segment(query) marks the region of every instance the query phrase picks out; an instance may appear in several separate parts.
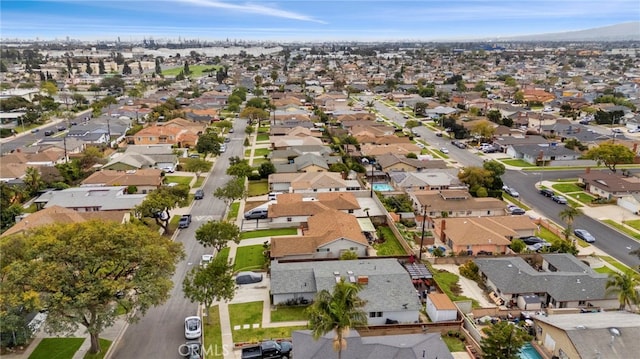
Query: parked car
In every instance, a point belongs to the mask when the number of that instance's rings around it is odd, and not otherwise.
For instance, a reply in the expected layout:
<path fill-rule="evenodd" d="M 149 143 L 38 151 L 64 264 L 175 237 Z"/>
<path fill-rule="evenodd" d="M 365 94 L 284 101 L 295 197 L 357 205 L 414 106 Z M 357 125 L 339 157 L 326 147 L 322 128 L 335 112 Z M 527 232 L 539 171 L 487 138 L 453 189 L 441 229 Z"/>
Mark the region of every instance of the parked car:
<path fill-rule="evenodd" d="M 182 355 L 186 358 L 191 359 L 202 359 L 202 346 L 200 342 L 196 341 L 189 341 L 182 345 L 179 350 L 181 355 Z"/>
<path fill-rule="evenodd" d="M 247 346 L 242 348 L 241 357 L 243 359 L 257 359 L 280 358 L 289 358 L 292 351 L 292 343 L 288 341 L 279 341 L 268 340 L 255 345 Z"/>
<path fill-rule="evenodd" d="M 525 244 L 530 245 L 540 244 L 541 245 L 547 247 L 551 246 L 551 243 L 550 243 L 543 239 L 536 236 L 532 236 L 528 237 L 521 237 L 520 240 L 522 240 Z"/>
<path fill-rule="evenodd" d="M 437 132 L 436 135 L 438 137 L 443 137 L 443 133 L 441 132 Z"/>
<path fill-rule="evenodd" d="M 236 284 L 247 284 L 258 283 L 262 281 L 264 276 L 260 273 L 250 272 L 239 272 L 236 276 Z"/>
<path fill-rule="evenodd" d="M 594 236 L 590 234 L 587 230 L 581 229 L 575 229 L 574 232 L 575 235 L 579 238 L 589 243 L 593 243 L 596 240 Z"/>
<path fill-rule="evenodd" d="M 248 220 L 249 219 L 263 219 L 267 218 L 268 214 L 268 210 L 265 208 L 255 208 L 249 211 L 248 211 L 244 214 L 244 218 Z"/>
<path fill-rule="evenodd" d="M 539 193 L 547 197 L 552 197 L 556 194 L 555 193 L 553 190 L 544 188 L 546 189 L 540 189 Z"/>
<path fill-rule="evenodd" d="M 44 133 L 45 136 L 52 136 L 55 132 L 52 130 L 46 130 Z"/>
<path fill-rule="evenodd" d="M 519 193 L 514 189 L 505 185 L 504 187 L 503 185 L 503 190 L 508 194 L 513 197 L 519 197 Z"/>
<path fill-rule="evenodd" d="M 553 201 L 559 204 L 567 204 L 568 202 L 566 198 L 562 196 L 558 195 L 555 195 L 551 197 Z"/>
<path fill-rule="evenodd" d="M 59 131 L 63 131 L 66 130 L 66 127 L 61 125 L 62 126 L 57 126 L 57 130 Z"/>
<path fill-rule="evenodd" d="M 629 128 L 628 133 L 636 133 L 640 132 L 640 128 L 632 128 L 634 129 L 630 129 Z"/>
<path fill-rule="evenodd" d="M 206 266 L 212 262 L 214 258 L 214 256 L 210 254 L 203 254 L 200 261 L 200 266 Z"/>
<path fill-rule="evenodd" d="M 39 128 L 35 128 L 31 130 L 31 133 L 38 133 L 39 132 Z"/>
<path fill-rule="evenodd" d="M 448 154 L 449 152 L 449 150 L 447 148 L 443 147 L 441 149 L 440 147 L 440 152 L 445 153 L 443 154 Z"/>
<path fill-rule="evenodd" d="M 201 189 L 197 189 L 194 195 L 194 199 L 199 200 L 203 199 L 204 197 L 204 191 Z"/>
<path fill-rule="evenodd" d="M 524 209 L 517 207 L 513 209 L 512 208 L 511 214 L 514 215 L 523 215 L 527 212 Z"/>
<path fill-rule="evenodd" d="M 182 215 L 180 219 L 178 224 L 178 228 L 182 229 L 184 228 L 188 228 L 191 222 L 191 215 L 189 214 L 185 214 L 187 215 Z"/>
<path fill-rule="evenodd" d="M 225 153 L 226 151 L 226 145 L 223 143 L 220 147 L 220 153 Z"/>
<path fill-rule="evenodd" d="M 176 168 L 167 166 L 160 169 L 163 171 L 169 173 L 174 173 Z"/>
<path fill-rule="evenodd" d="M 189 157 L 190 158 L 195 158 L 199 159 L 200 158 L 200 154 L 196 153 L 192 153 L 194 154 L 190 154 Z"/>
<path fill-rule="evenodd" d="M 228 132 L 230 133 L 234 133 L 234 129 L 232 128 L 230 128 Z"/>
<path fill-rule="evenodd" d="M 228 137 L 227 137 L 224 139 L 224 143 L 228 143 L 232 140 Z"/>
<path fill-rule="evenodd" d="M 466 149 L 467 147 L 467 145 L 460 141 L 456 140 L 451 142 L 453 145 L 461 149 Z"/>
<path fill-rule="evenodd" d="M 184 334 L 186 339 L 197 339 L 201 337 L 202 331 L 202 323 L 201 319 L 197 316 L 190 316 L 185 318 L 184 323 Z"/>

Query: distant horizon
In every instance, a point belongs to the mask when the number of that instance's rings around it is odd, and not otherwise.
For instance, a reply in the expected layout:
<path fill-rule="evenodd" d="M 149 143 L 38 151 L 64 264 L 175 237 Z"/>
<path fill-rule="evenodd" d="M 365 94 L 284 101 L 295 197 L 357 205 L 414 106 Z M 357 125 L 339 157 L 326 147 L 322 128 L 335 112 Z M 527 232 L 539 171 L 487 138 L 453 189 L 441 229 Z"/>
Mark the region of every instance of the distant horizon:
<path fill-rule="evenodd" d="M 247 2 L 208 0 L 120 0 L 112 1 L 90 0 L 2 0 L 0 38 L 5 39 L 52 41 L 64 41 L 68 38 L 81 41 L 112 41 L 133 42 L 145 39 L 218 41 L 313 42 L 375 42 L 396 41 L 437 42 L 474 41 L 579 31 L 639 21 L 640 3 L 636 0 L 610 0 L 604 7 L 601 1 L 588 0 L 524 1 L 492 0 L 455 0 L 443 1 L 421 0 L 345 0 L 341 1 L 297 0 L 251 1 Z"/>

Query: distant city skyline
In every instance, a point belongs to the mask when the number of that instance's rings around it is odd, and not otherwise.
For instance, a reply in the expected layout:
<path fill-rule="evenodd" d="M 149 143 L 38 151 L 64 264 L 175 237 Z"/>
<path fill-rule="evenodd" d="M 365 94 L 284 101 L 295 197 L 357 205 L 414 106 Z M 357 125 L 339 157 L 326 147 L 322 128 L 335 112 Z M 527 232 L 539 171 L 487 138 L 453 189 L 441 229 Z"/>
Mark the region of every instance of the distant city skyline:
<path fill-rule="evenodd" d="M 583 30 L 639 20 L 640 4 L 639 0 L 611 0 L 606 2 L 589 0 L 519 0 L 454 0 L 442 1 L 420 0 L 405 1 L 375 0 L 371 1 L 359 0 L 276 0 L 272 1 L 198 0 L 2 0 L 0 11 L 0 37 L 4 39 L 63 40 L 68 38 L 87 41 L 106 40 L 138 41 L 144 39 L 195 39 L 211 41 L 221 40 L 276 41 L 447 41 L 483 39 Z"/>

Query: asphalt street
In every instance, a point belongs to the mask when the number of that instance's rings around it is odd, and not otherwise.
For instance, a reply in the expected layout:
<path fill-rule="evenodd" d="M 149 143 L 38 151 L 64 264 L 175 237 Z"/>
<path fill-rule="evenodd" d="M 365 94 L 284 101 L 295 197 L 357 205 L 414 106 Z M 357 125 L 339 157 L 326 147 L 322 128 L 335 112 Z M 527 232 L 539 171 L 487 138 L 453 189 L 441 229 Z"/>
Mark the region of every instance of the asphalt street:
<path fill-rule="evenodd" d="M 180 346 L 185 343 L 184 332 L 184 317 L 197 314 L 198 303 L 192 303 L 184 297 L 182 289 L 182 280 L 191 268 L 198 265 L 202 254 L 213 253 L 211 248 L 206 249 L 195 240 L 195 232 L 198 227 L 209 220 L 219 220 L 227 212 L 223 201 L 213 196 L 215 189 L 221 186 L 231 178 L 225 174 L 228 164 L 228 159 L 232 156 L 243 157 L 243 143 L 245 136 L 244 130 L 247 123 L 243 120 L 236 120 L 234 124 L 234 133 L 230 134 L 231 140 L 227 145 L 227 151 L 219 157 L 203 186 L 205 196 L 203 200 L 194 201 L 190 212 L 193 220 L 189 228 L 181 230 L 174 239 L 183 243 L 186 255 L 185 259 L 178 264 L 173 279 L 174 287 L 171 292 L 171 296 L 165 304 L 151 309 L 139 322 L 129 325 L 111 358 L 125 359 L 154 358 L 181 358 L 178 351 Z"/>

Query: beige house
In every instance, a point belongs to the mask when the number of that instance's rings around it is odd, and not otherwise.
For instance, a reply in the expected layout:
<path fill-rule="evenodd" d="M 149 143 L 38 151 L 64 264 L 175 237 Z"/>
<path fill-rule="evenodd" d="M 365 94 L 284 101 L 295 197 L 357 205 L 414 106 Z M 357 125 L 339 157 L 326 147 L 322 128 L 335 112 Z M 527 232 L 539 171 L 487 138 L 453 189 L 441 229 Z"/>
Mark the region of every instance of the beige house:
<path fill-rule="evenodd" d="M 157 189 L 162 185 L 163 178 L 161 169 L 148 169 L 143 169 L 123 171 L 105 170 L 95 172 L 82 182 L 81 187 L 123 186 L 127 186 L 128 188 L 135 187 L 136 189 L 136 193 L 145 194 Z"/>
<path fill-rule="evenodd" d="M 342 192 L 360 189 L 359 182 L 343 179 L 341 174 L 336 172 L 307 172 L 305 173 L 277 173 L 269 175 L 268 182 L 270 191 L 290 193 L 308 193 L 331 192 Z"/>
<path fill-rule="evenodd" d="M 413 203 L 415 213 L 421 213 L 426 205 L 429 218 L 438 218 L 443 216 L 445 213 L 448 218 L 457 217 L 471 217 L 504 216 L 506 213 L 506 204 L 501 200 L 494 198 L 474 198 L 467 190 L 426 190 L 422 191 L 415 191 L 408 194 Z"/>
<path fill-rule="evenodd" d="M 340 211 L 349 214 L 353 214 L 361 208 L 353 193 L 337 192 L 325 192 L 323 193 L 318 193 L 316 197 L 310 198 L 303 198 L 303 195 L 299 193 L 286 193 L 277 195 L 277 203 L 272 204 L 269 208 L 268 216 L 270 219 L 270 228 L 281 227 L 288 227 L 306 225 L 309 217 L 331 209 Z"/>

